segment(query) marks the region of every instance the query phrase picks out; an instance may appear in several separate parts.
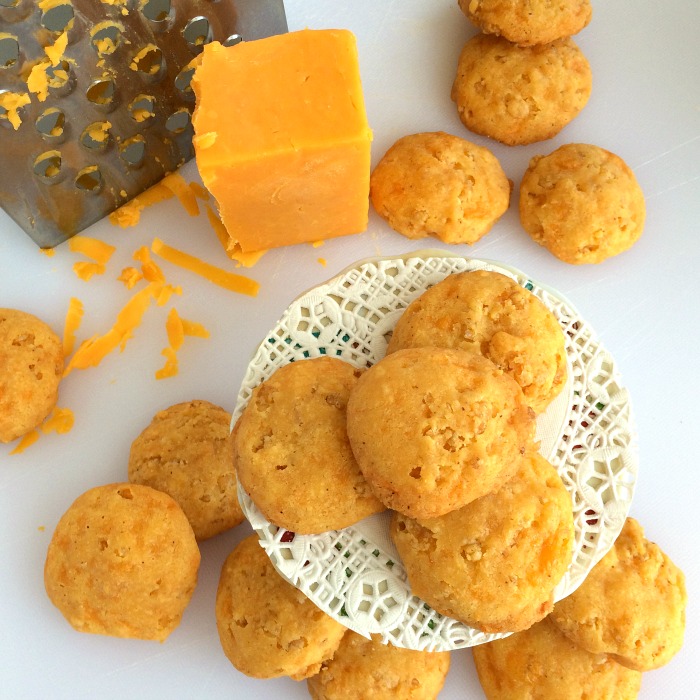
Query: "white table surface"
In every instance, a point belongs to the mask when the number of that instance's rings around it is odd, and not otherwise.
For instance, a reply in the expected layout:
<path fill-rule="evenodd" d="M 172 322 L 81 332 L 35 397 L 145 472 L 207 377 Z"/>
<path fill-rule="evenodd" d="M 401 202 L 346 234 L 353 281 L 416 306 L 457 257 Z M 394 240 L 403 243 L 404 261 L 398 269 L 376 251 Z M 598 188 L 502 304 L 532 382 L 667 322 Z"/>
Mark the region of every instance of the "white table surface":
<path fill-rule="evenodd" d="M 201 397 L 231 410 L 250 354 L 292 299 L 360 258 L 438 247 L 515 266 L 565 294 L 590 322 L 615 358 L 632 397 L 639 432 L 640 474 L 631 513 L 686 573 L 690 599 L 685 646 L 667 667 L 645 675 L 640 698 L 700 698 L 696 676 L 700 645 L 697 593 L 700 582 L 697 500 L 700 484 L 697 456 L 700 387 L 698 318 L 700 237 L 700 2 L 685 0 L 662 3 L 652 0 L 594 0 L 593 21 L 576 39 L 593 67 L 593 94 L 584 111 L 552 141 L 511 149 L 465 131 L 449 98 L 460 46 L 475 32 L 458 9 L 456 0 L 353 0 L 287 0 L 289 29 L 345 27 L 357 35 L 369 120 L 374 131 L 373 162 L 400 136 L 419 131 L 445 130 L 491 147 L 517 188 L 530 157 L 569 142 L 590 142 L 618 153 L 635 172 L 646 195 L 648 211 L 645 233 L 632 250 L 597 266 L 569 267 L 532 242 L 519 226 L 516 194 L 507 213 L 487 236 L 471 248 L 403 239 L 372 213 L 368 232 L 328 242 L 318 249 L 306 244 L 269 253 L 248 273 L 263 284 L 255 300 L 223 290 L 163 262 L 168 281 L 183 285 L 183 295 L 172 302 L 183 317 L 201 322 L 212 332 L 209 340 L 189 338 L 180 352 L 180 375 L 158 382 L 153 374 L 163 363 L 165 309 L 151 308 L 123 354 L 112 354 L 97 368 L 72 373 L 61 385 L 59 405 L 75 411 L 75 427 L 67 435 L 45 435 L 23 454 L 9 456 L 13 445 L 0 445 L 0 698 L 305 698 L 306 685 L 286 679 L 263 681 L 246 678 L 229 664 L 219 645 L 212 611 L 221 562 L 248 530 L 245 525 L 203 544 L 199 585 L 180 626 L 164 644 L 75 633 L 44 595 L 42 573 L 46 548 L 58 518 L 78 495 L 94 485 L 125 479 L 129 445 L 157 411 L 179 401 Z M 106 274 L 87 283 L 76 279 L 71 265 L 80 258 L 64 245 L 47 258 L 9 218 L 0 213 L 0 306 L 20 308 L 39 315 L 61 333 L 69 297 L 79 296 L 86 306 L 80 338 L 106 330 L 130 293 L 115 279 L 136 248 L 158 236 L 217 265 L 228 265 L 204 215 L 190 219 L 174 199 L 146 209 L 137 228 L 122 230 L 103 220 L 84 233 L 118 246 Z M 453 652 L 452 665 L 441 699 L 482 697 L 469 651 Z M 192 162 L 183 171 L 189 180 L 198 178 Z"/>

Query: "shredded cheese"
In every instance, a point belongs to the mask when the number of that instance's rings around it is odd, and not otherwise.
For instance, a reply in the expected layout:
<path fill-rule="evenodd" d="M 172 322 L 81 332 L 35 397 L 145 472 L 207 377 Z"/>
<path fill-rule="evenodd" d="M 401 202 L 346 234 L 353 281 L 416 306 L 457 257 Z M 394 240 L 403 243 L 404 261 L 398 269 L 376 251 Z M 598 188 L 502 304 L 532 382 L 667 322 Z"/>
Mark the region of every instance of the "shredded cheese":
<path fill-rule="evenodd" d="M 178 363 L 177 352 L 183 345 L 185 336 L 194 336 L 204 338 L 209 338 L 209 331 L 201 324 L 181 318 L 175 307 L 172 307 L 166 320 L 166 330 L 168 338 L 169 346 L 163 349 L 160 353 L 166 357 L 165 365 L 155 373 L 156 379 L 162 379 L 174 376 L 178 373 Z"/>
<path fill-rule="evenodd" d="M 182 346 L 185 336 L 183 322 L 174 306 L 170 311 L 166 320 L 166 329 L 169 343 L 171 348 L 176 351 Z"/>
<path fill-rule="evenodd" d="M 166 175 L 162 180 L 162 184 L 172 192 L 176 196 L 183 207 L 190 216 L 198 216 L 200 212 L 195 193 L 184 179 L 180 173 L 176 172 Z"/>
<path fill-rule="evenodd" d="M 95 336 L 83 342 L 76 351 L 69 362 L 64 372 L 65 377 L 74 369 L 83 369 L 96 366 L 110 353 L 118 347 L 123 351 L 127 342 L 132 336 L 133 330 L 139 326 L 145 313 L 152 299 L 160 294 L 162 285 L 155 283 L 149 283 L 146 287 L 135 293 L 118 314 L 114 325 L 104 334 L 100 336 Z"/>
<path fill-rule="evenodd" d="M 80 235 L 76 235 L 69 239 L 68 245 L 71 251 L 79 253 L 89 258 L 93 262 L 78 262 L 73 265 L 73 269 L 76 275 L 82 280 L 87 281 L 95 274 L 104 274 L 107 263 L 115 251 L 115 247 L 97 239 Z"/>
<path fill-rule="evenodd" d="M 16 446 L 9 454 L 13 455 L 21 453 L 36 442 L 40 436 L 39 432 L 37 430 L 33 430 L 28 433 L 24 435 Z"/>
<path fill-rule="evenodd" d="M 134 252 L 133 259 L 141 263 L 141 271 L 143 276 L 147 281 L 152 282 L 165 283 L 165 277 L 160 267 L 151 259 L 150 252 L 147 246 L 142 246 Z"/>
<path fill-rule="evenodd" d="M 70 409 L 57 407 L 41 426 L 41 430 L 45 435 L 53 431 L 59 434 L 64 434 L 68 432 L 73 428 L 74 422 L 74 414 Z"/>
<path fill-rule="evenodd" d="M 211 337 L 209 332 L 202 324 L 185 319 L 181 319 L 185 336 L 205 338 Z"/>
<path fill-rule="evenodd" d="M 45 52 L 50 61 L 52 66 L 57 66 L 62 58 L 68 43 L 68 31 L 63 31 L 54 43 L 45 47 Z"/>
<path fill-rule="evenodd" d="M 73 270 L 78 278 L 84 281 L 88 281 L 95 275 L 105 274 L 106 266 L 100 263 L 82 261 L 74 263 Z"/>
<path fill-rule="evenodd" d="M 155 372 L 155 378 L 158 380 L 175 376 L 178 372 L 178 362 L 176 353 L 171 347 L 167 347 L 160 353 L 166 357 L 166 361 L 163 367 Z"/>
<path fill-rule="evenodd" d="M 198 182 L 194 181 L 189 183 L 189 186 L 196 197 L 201 200 L 207 202 L 210 200 L 210 194 L 207 189 Z"/>
<path fill-rule="evenodd" d="M 172 191 L 159 182 L 144 192 L 138 195 L 118 209 L 112 212 L 109 216 L 110 222 L 114 225 L 123 228 L 134 226 L 139 222 L 142 210 L 146 207 L 171 198 L 174 196 Z"/>
<path fill-rule="evenodd" d="M 318 259 L 317 257 L 317 262 L 323 266 L 324 267 L 326 267 L 327 263 L 326 259 L 321 257 L 319 257 Z"/>
<path fill-rule="evenodd" d="M 56 254 L 54 253 L 56 252 L 54 248 L 39 248 L 40 252 L 48 257 L 52 257 Z"/>
<path fill-rule="evenodd" d="M 144 276 L 139 270 L 132 266 L 128 267 L 125 267 L 117 279 L 125 284 L 128 289 L 132 289 Z"/>
<path fill-rule="evenodd" d="M 182 288 L 179 286 L 175 286 L 167 284 L 163 286 L 160 292 L 156 298 L 156 305 L 160 307 L 164 306 L 170 299 L 173 294 L 182 295 Z"/>
<path fill-rule="evenodd" d="M 71 251 L 79 253 L 98 263 L 107 264 L 116 249 L 115 247 L 97 239 L 81 235 L 74 235 L 69 240 L 69 247 Z"/>
<path fill-rule="evenodd" d="M 195 273 L 213 283 L 226 289 L 251 296 L 257 296 L 260 285 L 255 281 L 240 275 L 232 273 L 207 263 L 196 257 L 165 244 L 160 239 L 155 238 L 152 243 L 151 249 L 157 255 L 171 263 Z"/>
<path fill-rule="evenodd" d="M 79 298 L 72 297 L 70 300 L 64 323 L 63 340 L 63 353 L 65 358 L 69 357 L 72 353 L 75 345 L 75 335 L 81 324 L 84 313 L 84 307 L 82 302 Z"/>

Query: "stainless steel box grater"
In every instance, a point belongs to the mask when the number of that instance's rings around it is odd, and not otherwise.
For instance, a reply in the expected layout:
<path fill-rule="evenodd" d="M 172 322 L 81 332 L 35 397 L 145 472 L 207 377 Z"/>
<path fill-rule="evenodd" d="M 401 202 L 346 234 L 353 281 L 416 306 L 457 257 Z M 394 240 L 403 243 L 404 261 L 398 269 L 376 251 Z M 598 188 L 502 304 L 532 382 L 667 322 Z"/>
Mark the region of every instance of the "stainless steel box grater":
<path fill-rule="evenodd" d="M 191 116 L 195 98 L 190 83 L 194 61 L 205 44 L 215 39 L 227 45 L 287 31 L 283 0 L 0 0 L 0 204 L 40 247 L 53 247 L 111 212 L 189 160 L 193 156 Z"/>

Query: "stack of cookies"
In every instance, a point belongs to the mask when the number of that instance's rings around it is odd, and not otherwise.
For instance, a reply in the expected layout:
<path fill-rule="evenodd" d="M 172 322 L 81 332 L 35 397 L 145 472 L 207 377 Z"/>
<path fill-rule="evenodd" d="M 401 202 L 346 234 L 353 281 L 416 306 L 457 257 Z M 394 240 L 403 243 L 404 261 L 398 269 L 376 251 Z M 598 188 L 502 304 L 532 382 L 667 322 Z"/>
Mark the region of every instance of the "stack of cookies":
<path fill-rule="evenodd" d="M 613 547 L 593 569 L 584 582 L 572 595 L 556 604 L 554 610 L 546 619 L 519 633 L 473 648 L 473 656 L 481 685 L 488 700 L 510 700 L 514 698 L 617 698 L 632 700 L 639 693 L 643 673 L 663 666 L 679 651 L 683 643 L 687 597 L 683 573 L 657 545 L 647 540 L 639 523 L 632 518 L 628 518 Z"/>
<path fill-rule="evenodd" d="M 365 372 L 329 356 L 287 364 L 255 389 L 237 425 L 234 440 L 234 455 L 239 482 L 268 521 L 292 532 L 308 534 L 346 527 L 375 512 L 393 510 L 391 534 L 406 568 L 413 591 L 440 613 L 487 632 L 510 632 L 528 627 L 552 610 L 554 590 L 571 562 L 574 534 L 571 499 L 555 469 L 538 454 L 534 438 L 536 418 L 562 390 L 567 376 L 564 336 L 554 316 L 534 294 L 501 273 L 482 270 L 452 275 L 430 288 L 410 304 L 396 325 L 386 356 Z"/>
<path fill-rule="evenodd" d="M 510 0 L 458 0 L 461 11 L 483 32 L 470 39 L 462 49 L 452 90 L 452 99 L 456 104 L 460 119 L 469 130 L 508 145 L 523 145 L 551 138 L 579 114 L 588 101 L 592 86 L 591 69 L 584 55 L 571 37 L 589 24 L 592 13 L 589 0 L 566 0 L 554 4 L 546 0 L 536 0 L 526 3 Z"/>

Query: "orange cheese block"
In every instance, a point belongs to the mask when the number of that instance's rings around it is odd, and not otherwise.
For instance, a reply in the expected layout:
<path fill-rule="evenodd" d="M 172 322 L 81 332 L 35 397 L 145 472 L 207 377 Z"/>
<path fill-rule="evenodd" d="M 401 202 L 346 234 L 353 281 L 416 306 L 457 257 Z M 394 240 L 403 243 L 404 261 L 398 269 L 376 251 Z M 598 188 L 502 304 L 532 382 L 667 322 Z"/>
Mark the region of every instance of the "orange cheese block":
<path fill-rule="evenodd" d="M 225 47 L 215 42 L 206 45 L 192 81 L 197 103 L 193 117 L 196 160 L 203 183 L 216 199 L 224 226 L 243 252 L 247 252 L 362 232 L 368 224 L 371 131 L 368 125 L 359 73 L 355 36 L 347 30 L 305 30 Z"/>

